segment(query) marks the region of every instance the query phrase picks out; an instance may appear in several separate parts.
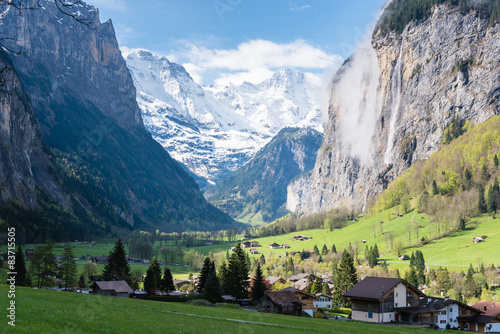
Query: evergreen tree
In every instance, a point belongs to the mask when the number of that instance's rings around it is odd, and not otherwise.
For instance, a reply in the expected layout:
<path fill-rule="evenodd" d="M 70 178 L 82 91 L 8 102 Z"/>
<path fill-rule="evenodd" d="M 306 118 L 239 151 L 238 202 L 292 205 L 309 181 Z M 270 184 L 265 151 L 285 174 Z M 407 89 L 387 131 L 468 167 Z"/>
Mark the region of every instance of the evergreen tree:
<path fill-rule="evenodd" d="M 401 276 L 398 268 L 396 271 L 396 278 L 399 278 L 397 279 L 401 278 Z"/>
<path fill-rule="evenodd" d="M 81 275 L 78 282 L 78 287 L 81 288 L 85 288 L 86 284 L 85 279 L 83 274 L 81 274 Z"/>
<path fill-rule="evenodd" d="M 328 253 L 328 249 L 326 245 L 325 243 L 322 249 L 322 253 L 320 254 L 324 255 L 327 255 Z"/>
<path fill-rule="evenodd" d="M 64 282 L 66 288 L 71 286 L 75 283 L 77 274 L 77 268 L 72 248 L 70 244 L 66 243 L 64 248 L 63 255 L 61 262 L 62 270 L 62 279 Z"/>
<path fill-rule="evenodd" d="M 150 267 L 149 266 L 146 272 L 146 276 L 144 280 L 144 292 L 145 290 L 148 294 L 149 295 L 154 295 L 156 290 L 155 271 Z"/>
<path fill-rule="evenodd" d="M 323 285 L 320 278 L 318 277 L 317 277 L 312 285 L 311 289 L 311 293 L 313 294 L 317 294 L 322 292 L 323 286 Z"/>
<path fill-rule="evenodd" d="M 342 255 L 340 263 L 338 267 L 335 282 L 335 286 L 334 301 L 337 306 L 346 307 L 350 307 L 350 302 L 346 301 L 342 296 L 353 287 L 358 282 L 357 277 L 357 272 L 354 266 L 354 261 L 351 255 L 345 250 Z"/>
<path fill-rule="evenodd" d="M 414 266 L 411 266 L 409 271 L 405 274 L 405 280 L 409 283 L 416 287 L 418 287 L 418 279 L 416 271 Z"/>
<path fill-rule="evenodd" d="M 324 283 L 322 289 L 321 293 L 325 294 L 326 295 L 331 296 L 331 293 L 330 288 L 328 284 L 329 283 Z"/>
<path fill-rule="evenodd" d="M 149 268 L 151 268 L 152 272 L 154 276 L 155 285 L 156 289 L 161 289 L 161 281 L 162 275 L 161 268 L 158 262 L 156 257 L 153 257 L 153 258 L 150 263 Z"/>
<path fill-rule="evenodd" d="M 52 276 L 57 266 L 56 263 L 56 256 L 52 252 L 53 247 L 51 241 L 48 241 L 46 245 L 40 245 L 36 247 L 35 252 L 31 261 L 30 271 L 32 272 L 32 277 L 36 277 L 37 281 L 37 287 L 39 288 L 44 287 L 48 276 Z"/>
<path fill-rule="evenodd" d="M 170 269 L 167 267 L 165 267 L 163 277 L 161 280 L 161 289 L 166 292 L 171 292 L 175 290 L 175 286 L 173 282 L 173 278 Z"/>
<path fill-rule="evenodd" d="M 225 284 L 229 291 L 227 291 L 230 295 L 239 299 L 243 298 L 247 298 L 248 294 L 248 288 L 249 284 L 248 279 L 248 271 L 249 273 L 248 265 L 245 254 L 239 242 L 231 255 L 228 266 L 227 275 L 224 279 L 225 280 Z"/>
<path fill-rule="evenodd" d="M 478 212 L 481 213 L 481 214 L 486 212 L 487 210 L 487 205 L 484 194 L 485 190 L 484 191 L 484 186 L 481 184 L 479 184 L 478 193 Z"/>
<path fill-rule="evenodd" d="M 207 300 L 212 303 L 216 303 L 222 301 L 222 296 L 220 284 L 215 271 L 211 271 L 209 274 L 205 283 L 205 286 L 202 293 L 202 298 Z"/>
<path fill-rule="evenodd" d="M 110 252 L 108 258 L 108 263 L 104 267 L 102 275 L 103 281 L 114 281 L 125 280 L 130 286 L 131 282 L 131 272 L 129 264 L 126 259 L 126 255 L 124 246 L 121 240 L 122 239 L 118 239 L 114 247 Z"/>
<path fill-rule="evenodd" d="M 494 166 L 497 167 L 498 167 L 499 163 L 499 160 L 497 155 L 496 153 L 493 160 L 494 162 Z"/>
<path fill-rule="evenodd" d="M 252 302 L 256 302 L 262 298 L 263 298 L 267 289 L 267 285 L 265 280 L 263 276 L 262 270 L 260 264 L 258 264 L 256 270 L 255 274 L 252 278 L 250 285 L 250 299 Z"/>
<path fill-rule="evenodd" d="M 17 252 L 15 254 L 15 263 L 13 272 L 17 272 L 16 277 L 15 285 L 17 286 L 30 287 L 31 285 L 31 281 L 30 277 L 27 272 L 25 263 L 24 256 L 21 245 L 19 243 Z"/>
<path fill-rule="evenodd" d="M 435 195 L 439 194 L 439 190 L 438 188 L 435 180 L 433 180 L 432 185 L 433 195 Z"/>
<path fill-rule="evenodd" d="M 317 246 L 318 245 L 314 245 L 313 252 L 315 255 L 319 255 L 320 253 L 319 254 L 319 250 Z"/>
<path fill-rule="evenodd" d="M 312 287 L 314 283 L 313 280 L 313 276 L 311 275 L 309 275 L 307 279 L 306 287 L 305 292 L 310 293 L 312 293 Z"/>
<path fill-rule="evenodd" d="M 198 281 L 197 290 L 198 293 L 202 293 L 207 279 L 210 274 L 213 270 L 212 269 L 213 264 L 209 257 L 205 257 L 204 263 L 200 273 Z"/>
<path fill-rule="evenodd" d="M 228 287 L 226 279 L 228 275 L 228 271 L 226 262 L 222 262 L 220 266 L 219 267 L 218 276 L 220 284 L 222 294 L 224 295 L 229 294 L 229 287 Z"/>
<path fill-rule="evenodd" d="M 333 253 L 337 253 L 336 247 L 334 243 L 332 246 L 332 251 Z"/>
<path fill-rule="evenodd" d="M 481 292 L 481 288 L 475 281 L 473 276 L 474 274 L 474 270 L 472 266 L 472 264 L 470 264 L 470 266 L 465 276 L 464 283 L 464 294 L 467 300 L 468 299 L 474 297 L 479 297 Z"/>
<path fill-rule="evenodd" d="M 260 259 L 260 263 L 262 267 L 266 262 L 264 254 L 261 254 Z"/>

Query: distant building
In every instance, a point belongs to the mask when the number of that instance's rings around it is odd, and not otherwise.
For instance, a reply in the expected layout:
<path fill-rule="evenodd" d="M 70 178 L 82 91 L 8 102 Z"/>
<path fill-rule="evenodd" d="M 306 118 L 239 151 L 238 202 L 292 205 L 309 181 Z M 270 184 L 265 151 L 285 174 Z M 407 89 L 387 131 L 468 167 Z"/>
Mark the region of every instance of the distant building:
<path fill-rule="evenodd" d="M 314 305 L 314 303 L 318 298 L 314 295 L 298 289 L 291 287 L 290 287 L 283 289 L 279 291 L 287 291 L 291 292 L 301 301 L 302 305 L 302 311 L 312 316 L 317 309 Z"/>
<path fill-rule="evenodd" d="M 332 309 L 333 307 L 333 297 L 331 296 L 326 295 L 322 293 L 317 293 L 319 294 L 316 294 L 317 299 L 313 302 L 313 306 L 316 308 L 325 308 Z"/>
<path fill-rule="evenodd" d="M 280 248 L 280 245 L 274 242 L 269 244 L 269 248 L 274 249 Z"/>
<path fill-rule="evenodd" d="M 469 325 L 471 331 L 483 332 L 487 333 L 494 332 L 500 333 L 500 302 L 485 301 L 481 301 L 476 304 L 473 307 L 485 313 L 480 316 L 473 317 L 469 320 L 471 320 L 470 327 Z"/>
<path fill-rule="evenodd" d="M 92 284 L 93 293 L 96 294 L 105 296 L 122 297 L 128 298 L 130 294 L 134 292 L 127 283 L 126 281 L 97 281 Z"/>
<path fill-rule="evenodd" d="M 251 252 L 249 253 L 253 255 L 258 254 L 258 250 L 256 249 L 251 249 L 250 251 Z"/>
<path fill-rule="evenodd" d="M 250 241 L 245 241 L 241 243 L 241 246 L 244 248 L 250 248 L 251 246 L 251 245 Z"/>
<path fill-rule="evenodd" d="M 251 241 L 250 243 L 250 247 L 258 247 L 260 246 L 259 242 L 255 241 Z"/>
<path fill-rule="evenodd" d="M 302 312 L 302 303 L 292 292 L 288 291 L 283 291 L 269 292 L 269 291 L 265 293 L 265 298 L 259 303 L 258 310 L 261 312 L 283 314 L 301 316 Z"/>

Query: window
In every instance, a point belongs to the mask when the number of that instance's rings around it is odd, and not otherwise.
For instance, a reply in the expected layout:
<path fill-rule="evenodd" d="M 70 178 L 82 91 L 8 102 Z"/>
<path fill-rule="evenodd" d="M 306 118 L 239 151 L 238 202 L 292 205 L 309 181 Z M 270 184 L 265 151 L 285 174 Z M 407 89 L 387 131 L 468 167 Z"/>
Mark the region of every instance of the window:
<path fill-rule="evenodd" d="M 373 317 L 373 313 L 371 312 L 368 313 L 368 318 L 372 319 Z"/>
<path fill-rule="evenodd" d="M 396 291 L 395 296 L 398 297 L 398 292 L 397 293 Z"/>
<path fill-rule="evenodd" d="M 442 315 L 446 315 L 446 310 L 442 311 L 439 313 Z"/>
<path fill-rule="evenodd" d="M 442 324 L 445 324 L 446 322 L 446 320 L 440 320 L 441 325 Z"/>
<path fill-rule="evenodd" d="M 395 303 L 395 307 L 398 307 L 398 303 Z"/>

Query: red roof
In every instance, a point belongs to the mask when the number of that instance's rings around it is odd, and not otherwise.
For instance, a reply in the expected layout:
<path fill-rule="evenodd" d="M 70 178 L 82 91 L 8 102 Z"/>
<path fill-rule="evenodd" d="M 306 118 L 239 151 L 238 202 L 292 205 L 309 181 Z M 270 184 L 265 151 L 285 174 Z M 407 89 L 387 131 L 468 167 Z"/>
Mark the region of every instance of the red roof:
<path fill-rule="evenodd" d="M 481 301 L 472 306 L 479 310 L 484 312 L 484 315 L 496 317 L 496 316 L 500 315 L 500 302 L 486 301 Z"/>

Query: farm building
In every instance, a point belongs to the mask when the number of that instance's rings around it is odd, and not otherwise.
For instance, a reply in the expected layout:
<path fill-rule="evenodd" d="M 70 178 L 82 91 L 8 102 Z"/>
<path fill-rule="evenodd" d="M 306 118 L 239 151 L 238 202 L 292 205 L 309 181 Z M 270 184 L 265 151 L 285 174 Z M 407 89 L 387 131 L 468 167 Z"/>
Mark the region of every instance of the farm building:
<path fill-rule="evenodd" d="M 261 312 L 283 314 L 299 316 L 302 314 L 302 303 L 292 292 L 288 291 L 281 291 L 271 292 L 267 291 L 265 294 L 265 298 L 259 303 L 258 310 Z"/>
<path fill-rule="evenodd" d="M 93 293 L 96 294 L 105 296 L 122 297 L 128 298 L 130 293 L 133 293 L 133 291 L 127 283 L 126 281 L 97 281 L 92 284 Z"/>

